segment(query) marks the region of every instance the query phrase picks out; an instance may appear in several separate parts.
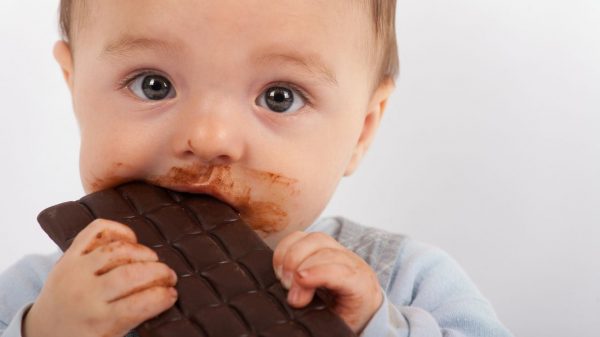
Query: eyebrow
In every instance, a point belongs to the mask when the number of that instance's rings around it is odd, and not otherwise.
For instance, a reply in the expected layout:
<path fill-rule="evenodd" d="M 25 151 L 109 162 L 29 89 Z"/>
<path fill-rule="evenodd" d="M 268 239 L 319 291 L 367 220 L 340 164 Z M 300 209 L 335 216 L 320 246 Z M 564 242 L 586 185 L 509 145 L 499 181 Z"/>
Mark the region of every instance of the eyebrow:
<path fill-rule="evenodd" d="M 183 45 L 177 42 L 172 42 L 153 38 L 139 37 L 135 37 L 126 35 L 114 41 L 112 41 L 106 44 L 102 51 L 103 55 L 115 57 L 128 56 L 126 55 L 137 50 L 157 50 L 164 53 L 173 54 L 179 52 L 183 49 Z"/>
<path fill-rule="evenodd" d="M 317 54 L 302 55 L 295 52 L 290 53 L 276 52 L 268 54 L 262 55 L 255 58 L 254 62 L 258 64 L 266 64 L 275 60 L 290 63 L 303 68 L 327 83 L 334 86 L 338 85 L 337 79 L 335 73 L 328 67 L 325 64 Z"/>
<path fill-rule="evenodd" d="M 295 51 L 287 52 L 275 52 L 267 54 L 262 54 L 252 59 L 255 64 L 263 65 L 275 61 L 289 63 L 304 69 L 326 83 L 334 86 L 338 86 L 338 82 L 335 74 L 321 59 L 317 54 L 303 54 Z M 175 55 L 184 49 L 184 45 L 179 42 L 172 42 L 153 38 L 137 37 L 126 35 L 114 41 L 107 43 L 102 51 L 102 55 L 113 57 L 122 57 L 139 50 L 156 50 L 163 53 Z M 268 48 L 271 50 L 282 48 Z"/>

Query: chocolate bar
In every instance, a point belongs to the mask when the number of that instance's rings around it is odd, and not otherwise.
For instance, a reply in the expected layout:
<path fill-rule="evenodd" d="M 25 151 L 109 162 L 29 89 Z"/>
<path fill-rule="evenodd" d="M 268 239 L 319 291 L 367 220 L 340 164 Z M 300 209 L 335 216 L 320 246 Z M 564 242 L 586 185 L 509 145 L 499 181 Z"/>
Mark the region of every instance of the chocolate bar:
<path fill-rule="evenodd" d="M 289 306 L 286 299 L 287 292 L 275 276 L 272 265 L 273 252 L 230 206 L 209 196 L 177 192 L 140 182 L 132 182 L 113 188 L 93 193 L 75 201 L 63 203 L 49 208 L 40 213 L 38 220 L 44 230 L 63 251 L 68 249 L 76 235 L 94 219 L 101 218 L 120 222 L 130 227 L 136 234 L 139 242 L 153 249 L 161 261 L 170 266 L 178 275 L 177 289 L 179 296 L 174 306 L 159 315 L 140 324 L 136 329 L 140 337 L 242 337 L 349 337 L 355 335 L 347 325 L 330 309 L 331 299 L 325 291 L 319 290 L 311 303 L 306 308 L 296 309 Z"/>

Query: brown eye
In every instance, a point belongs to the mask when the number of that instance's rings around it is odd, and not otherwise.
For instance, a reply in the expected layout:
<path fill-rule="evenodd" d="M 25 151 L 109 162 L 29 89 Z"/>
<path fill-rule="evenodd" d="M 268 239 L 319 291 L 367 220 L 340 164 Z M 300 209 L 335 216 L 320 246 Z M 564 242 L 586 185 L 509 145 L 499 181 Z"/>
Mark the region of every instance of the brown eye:
<path fill-rule="evenodd" d="M 295 90 L 280 86 L 274 86 L 269 88 L 259 97 L 258 104 L 269 109 L 274 112 L 283 113 L 295 112 L 305 105 L 304 99 L 299 95 L 295 93 Z"/>
<path fill-rule="evenodd" d="M 134 79 L 129 86 L 130 90 L 138 97 L 144 100 L 162 100 L 175 97 L 175 91 L 169 80 L 162 76 L 155 74 L 143 74 Z"/>

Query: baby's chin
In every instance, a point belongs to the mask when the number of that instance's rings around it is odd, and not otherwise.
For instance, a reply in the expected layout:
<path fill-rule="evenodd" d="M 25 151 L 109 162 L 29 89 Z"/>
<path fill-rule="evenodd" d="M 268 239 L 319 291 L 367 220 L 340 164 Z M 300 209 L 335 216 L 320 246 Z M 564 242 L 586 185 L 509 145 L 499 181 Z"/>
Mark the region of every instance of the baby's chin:
<path fill-rule="evenodd" d="M 275 249 L 280 241 L 289 233 L 285 229 L 278 232 L 267 233 L 260 231 L 256 231 L 256 232 L 261 238 L 271 249 L 275 250 Z"/>

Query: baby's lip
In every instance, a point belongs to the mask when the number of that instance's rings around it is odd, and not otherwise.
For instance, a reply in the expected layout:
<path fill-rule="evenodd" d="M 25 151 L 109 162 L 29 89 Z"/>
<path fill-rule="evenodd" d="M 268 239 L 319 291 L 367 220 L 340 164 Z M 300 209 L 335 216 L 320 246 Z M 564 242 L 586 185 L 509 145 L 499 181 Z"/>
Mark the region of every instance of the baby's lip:
<path fill-rule="evenodd" d="M 170 185 L 168 186 L 161 186 L 169 189 L 180 192 L 196 194 L 202 194 L 209 195 L 233 207 L 238 210 L 235 199 L 219 191 L 219 189 L 213 185 Z"/>

